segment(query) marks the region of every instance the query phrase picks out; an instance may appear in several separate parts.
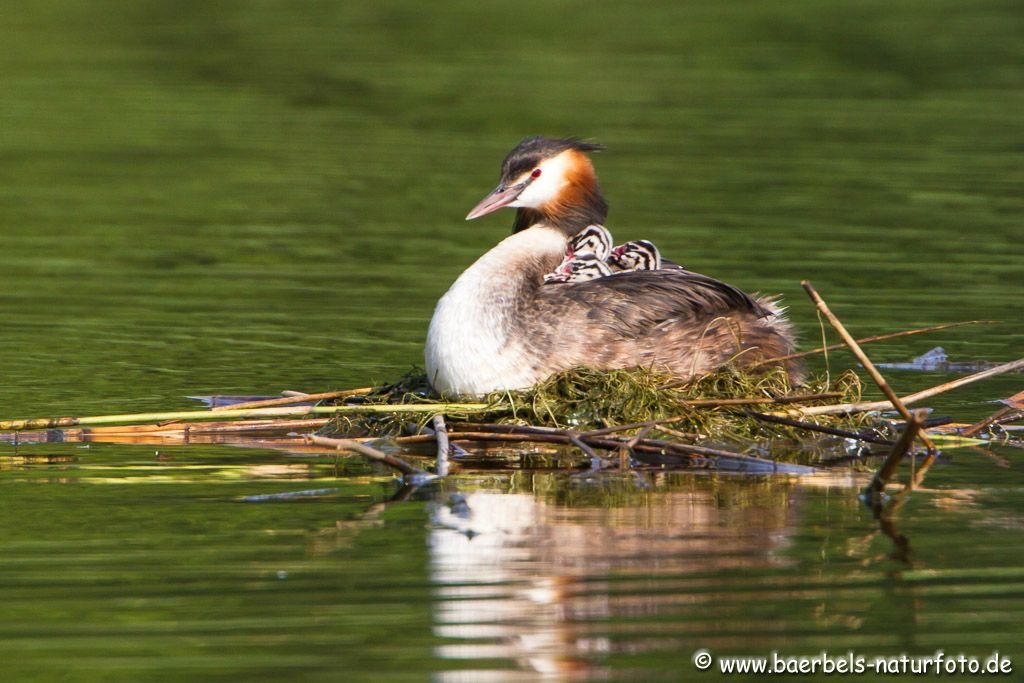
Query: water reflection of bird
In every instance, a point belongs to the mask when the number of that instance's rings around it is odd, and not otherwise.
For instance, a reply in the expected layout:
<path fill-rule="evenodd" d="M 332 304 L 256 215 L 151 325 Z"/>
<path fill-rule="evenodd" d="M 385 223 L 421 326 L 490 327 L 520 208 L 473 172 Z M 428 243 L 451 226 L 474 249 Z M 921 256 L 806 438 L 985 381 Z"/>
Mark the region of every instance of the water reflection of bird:
<path fill-rule="evenodd" d="M 466 497 L 470 515 L 454 514 L 446 506 L 434 505 L 429 540 L 431 581 L 434 586 L 434 633 L 445 641 L 434 651 L 440 658 L 456 660 L 512 660 L 521 669 L 561 678 L 586 672 L 588 679 L 608 673 L 601 660 L 614 653 L 681 649 L 680 625 L 733 607 L 719 605 L 720 596 L 686 577 L 728 575 L 748 578 L 752 591 L 767 570 L 786 561 L 775 556 L 799 518 L 803 499 L 789 483 L 773 488 L 757 488 L 740 479 L 723 486 L 706 480 L 649 491 L 613 486 L 577 507 L 540 495 L 476 489 Z M 539 475 L 547 493 L 559 490 L 555 479 Z M 672 632 L 658 631 L 670 623 Z"/>
<path fill-rule="evenodd" d="M 425 353 L 428 375 L 435 389 L 443 393 L 471 395 L 530 386 L 555 372 L 577 366 L 601 368 L 653 367 L 686 378 L 702 375 L 733 359 L 741 365 L 791 352 L 794 344 L 790 325 L 771 299 L 751 296 L 721 281 L 680 268 L 632 271 L 556 286 L 545 286 L 543 276 L 553 271 L 565 256 L 569 239 L 584 227 L 604 224 L 608 208 L 587 154 L 599 147 L 574 139 L 525 139 L 504 158 L 499 185 L 473 209 L 466 219 L 476 218 L 506 206 L 517 208 L 513 233 L 464 271 L 438 303 L 429 330 Z M 789 370 L 798 375 L 800 366 L 790 365 Z"/>

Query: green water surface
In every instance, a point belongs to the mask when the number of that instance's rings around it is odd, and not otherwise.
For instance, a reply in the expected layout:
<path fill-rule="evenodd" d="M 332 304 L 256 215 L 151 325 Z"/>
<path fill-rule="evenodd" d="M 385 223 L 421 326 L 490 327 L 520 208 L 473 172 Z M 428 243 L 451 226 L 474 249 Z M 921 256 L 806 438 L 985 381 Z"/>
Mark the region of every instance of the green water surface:
<path fill-rule="evenodd" d="M 508 213 L 464 223 L 465 212 L 493 186 L 502 155 L 525 135 L 585 135 L 609 147 L 595 159 L 618 238 L 652 238 L 669 258 L 747 289 L 782 294 L 807 344 L 821 333 L 798 282 L 808 277 L 857 336 L 966 319 L 1000 319 L 999 325 L 953 329 L 871 348 L 875 360 L 900 362 L 941 344 L 953 360 L 1009 361 L 1023 356 L 1024 5 L 1010 1 L 549 2 L 303 2 L 44 0 L 0 6 L 0 418 L 187 409 L 187 395 L 329 390 L 393 379 L 417 363 L 434 303 L 461 270 L 508 232 Z M 800 481 L 674 475 L 652 480 L 648 491 L 614 480 L 594 490 L 554 473 L 465 477 L 386 506 L 398 485 L 386 471 L 256 449 L 68 444 L 0 448 L 0 676 L 5 680 L 442 680 L 693 677 L 693 650 L 744 654 L 837 652 L 1010 654 L 1024 671 L 1024 472 L 1019 449 L 950 450 L 886 530 L 857 502 L 857 483 L 843 474 Z M 937 410 L 969 421 L 994 411 L 991 401 L 1021 390 L 1021 375 L 1007 375 L 930 402 Z M 954 375 L 892 372 L 889 381 L 905 394 Z M 315 497 L 244 503 L 249 495 L 329 488 Z M 454 491 L 467 497 L 469 516 L 451 503 Z M 836 353 L 833 370 L 852 363 Z"/>

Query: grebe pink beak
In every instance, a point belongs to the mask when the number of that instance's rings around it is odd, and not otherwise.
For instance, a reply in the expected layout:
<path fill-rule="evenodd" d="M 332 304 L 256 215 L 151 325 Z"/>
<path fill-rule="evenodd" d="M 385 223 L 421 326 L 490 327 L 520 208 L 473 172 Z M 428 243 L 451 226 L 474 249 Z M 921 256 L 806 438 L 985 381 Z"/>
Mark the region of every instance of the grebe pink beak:
<path fill-rule="evenodd" d="M 529 183 L 529 180 L 507 187 L 500 185 L 476 205 L 469 213 L 466 217 L 466 221 L 471 220 L 490 213 L 510 204 L 516 200 Z"/>

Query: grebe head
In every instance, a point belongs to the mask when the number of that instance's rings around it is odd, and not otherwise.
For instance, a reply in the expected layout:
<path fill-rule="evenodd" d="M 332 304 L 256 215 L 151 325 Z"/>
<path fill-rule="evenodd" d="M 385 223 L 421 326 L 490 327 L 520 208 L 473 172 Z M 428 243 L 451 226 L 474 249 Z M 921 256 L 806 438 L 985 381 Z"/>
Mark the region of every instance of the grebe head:
<path fill-rule="evenodd" d="M 602 224 L 607 216 L 607 203 L 602 195 L 591 161 L 585 154 L 602 148 L 598 145 L 573 138 L 552 139 L 540 137 L 523 139 L 503 160 L 499 185 L 467 214 L 467 221 L 485 215 L 505 206 L 517 208 L 514 233 L 540 222 L 558 228 L 569 237 L 591 224 Z"/>

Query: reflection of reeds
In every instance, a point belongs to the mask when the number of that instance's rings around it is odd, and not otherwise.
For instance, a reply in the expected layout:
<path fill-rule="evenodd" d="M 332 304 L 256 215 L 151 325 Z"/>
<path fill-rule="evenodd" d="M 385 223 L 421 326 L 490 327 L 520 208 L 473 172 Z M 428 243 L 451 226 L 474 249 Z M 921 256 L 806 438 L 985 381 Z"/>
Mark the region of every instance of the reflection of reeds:
<path fill-rule="evenodd" d="M 884 490 L 886 485 L 893 477 L 900 463 L 910 450 L 915 439 L 919 435 L 925 416 L 924 411 L 914 411 L 908 420 L 905 428 L 892 448 L 889 455 L 877 471 L 868 488 L 868 492 L 873 496 L 877 496 Z"/>

